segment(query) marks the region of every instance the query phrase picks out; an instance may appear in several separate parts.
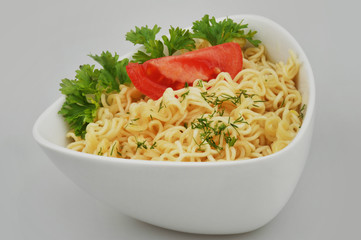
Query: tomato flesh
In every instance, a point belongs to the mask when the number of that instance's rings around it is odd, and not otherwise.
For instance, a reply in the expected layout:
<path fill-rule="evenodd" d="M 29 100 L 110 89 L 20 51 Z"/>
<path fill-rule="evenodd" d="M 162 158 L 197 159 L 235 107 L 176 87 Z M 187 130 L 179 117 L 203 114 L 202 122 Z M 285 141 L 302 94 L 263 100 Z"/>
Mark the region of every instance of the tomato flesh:
<path fill-rule="evenodd" d="M 233 79 L 242 69 L 243 60 L 241 48 L 239 44 L 230 42 L 189 52 L 188 52 L 178 56 L 168 56 L 160 58 L 148 60 L 142 64 L 134 63 L 129 63 L 126 69 L 129 76 L 135 87 L 144 94 L 155 100 L 161 97 L 166 89 L 170 87 L 175 90 L 183 88 L 186 82 L 191 86 L 194 81 L 201 78 L 204 81 L 208 81 L 215 78 L 220 72 L 228 72 Z"/>

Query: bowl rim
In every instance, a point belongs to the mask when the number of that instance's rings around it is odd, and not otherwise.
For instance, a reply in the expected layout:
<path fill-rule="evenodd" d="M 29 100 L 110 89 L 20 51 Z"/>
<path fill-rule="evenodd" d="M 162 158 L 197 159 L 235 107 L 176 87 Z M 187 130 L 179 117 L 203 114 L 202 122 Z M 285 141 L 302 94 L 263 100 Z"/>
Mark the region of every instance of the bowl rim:
<path fill-rule="evenodd" d="M 199 166 L 207 167 L 214 166 L 232 166 L 240 164 L 254 164 L 272 159 L 285 154 L 296 145 L 306 133 L 307 129 L 311 127 L 315 106 L 315 96 L 316 92 L 314 76 L 310 63 L 305 53 L 300 45 L 294 37 L 283 27 L 274 21 L 263 16 L 251 14 L 238 14 L 217 18 L 217 21 L 228 18 L 232 19 L 239 18 L 247 19 L 247 21 L 257 20 L 272 26 L 280 31 L 297 47 L 293 49 L 299 57 L 303 60 L 302 65 L 307 69 L 306 73 L 308 81 L 309 92 L 308 93 L 308 101 L 304 118 L 300 129 L 295 137 L 286 147 L 279 151 L 263 157 L 242 160 L 242 159 L 231 161 L 201 162 L 185 162 L 163 161 L 156 161 L 136 159 L 128 159 L 105 156 L 101 156 L 82 152 L 75 151 L 48 141 L 41 135 L 39 130 L 43 121 L 51 111 L 65 100 L 64 96 L 60 97 L 41 114 L 34 123 L 32 131 L 34 139 L 43 147 L 68 156 L 73 157 L 87 161 L 92 161 L 104 163 L 115 164 L 123 163 L 128 164 L 132 164 L 150 166 L 177 167 L 182 166 L 182 167 Z M 122 55 L 122 57 L 128 56 L 132 53 Z"/>

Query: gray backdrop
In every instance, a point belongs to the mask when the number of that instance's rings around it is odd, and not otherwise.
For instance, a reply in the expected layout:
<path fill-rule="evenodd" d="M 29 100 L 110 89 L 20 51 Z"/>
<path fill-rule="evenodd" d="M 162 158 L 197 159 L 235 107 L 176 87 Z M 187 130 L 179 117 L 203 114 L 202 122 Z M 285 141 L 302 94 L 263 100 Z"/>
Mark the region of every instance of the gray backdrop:
<path fill-rule="evenodd" d="M 276 240 L 283 239 L 360 239 L 361 195 L 360 191 L 361 103 L 360 45 L 361 41 L 359 7 L 356 1 L 230 1 L 226 0 L 216 1 L 75 1 L 71 0 L 53 1 L 12 1 L 6 0 L 0 2 L 0 55 L 1 63 L 0 80 L 1 138 L 0 183 L 0 239 L 84 239 L 89 240 L 98 239 L 258 239 Z M 311 152 L 302 177 L 294 194 L 282 212 L 271 222 L 263 228 L 246 234 L 225 236 L 209 236 L 185 234 L 159 228 L 131 219 L 93 199 L 76 186 L 54 167 L 33 139 L 31 131 L 34 122 L 41 112 L 60 96 L 59 87 L 60 80 L 65 77 L 72 78 L 79 65 L 92 62 L 87 53 L 97 54 L 104 50 L 115 51 L 121 55 L 133 48 L 132 44 L 125 41 L 125 33 L 136 26 L 160 24 L 164 31 L 169 25 L 186 27 L 206 13 L 217 17 L 245 13 L 263 15 L 276 21 L 290 31 L 303 47 L 313 66 L 317 89 L 317 109 L 315 130 Z"/>

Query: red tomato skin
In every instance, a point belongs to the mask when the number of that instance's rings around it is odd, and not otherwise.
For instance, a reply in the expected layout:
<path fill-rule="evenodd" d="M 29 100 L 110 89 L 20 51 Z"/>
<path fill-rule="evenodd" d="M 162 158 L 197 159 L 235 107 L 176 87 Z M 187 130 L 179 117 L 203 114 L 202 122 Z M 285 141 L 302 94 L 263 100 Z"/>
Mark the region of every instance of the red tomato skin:
<path fill-rule="evenodd" d="M 166 89 L 166 88 L 170 87 L 175 90 L 183 88 L 186 82 L 191 86 L 196 79 L 201 79 L 204 81 L 208 81 L 215 78 L 220 72 L 228 72 L 233 79 L 242 69 L 243 61 L 242 51 L 239 44 L 230 42 L 185 53 L 178 56 L 168 56 L 149 60 L 142 64 L 134 63 L 129 63 L 126 69 L 129 76 L 135 87 L 144 94 L 155 100 L 161 97 Z"/>
<path fill-rule="evenodd" d="M 161 97 L 168 86 L 164 85 L 162 85 L 154 81 L 153 81 L 148 77 L 146 75 L 144 67 L 140 64 L 136 63 L 129 63 L 126 67 L 127 73 L 135 87 L 141 92 L 152 99 L 155 100 Z"/>

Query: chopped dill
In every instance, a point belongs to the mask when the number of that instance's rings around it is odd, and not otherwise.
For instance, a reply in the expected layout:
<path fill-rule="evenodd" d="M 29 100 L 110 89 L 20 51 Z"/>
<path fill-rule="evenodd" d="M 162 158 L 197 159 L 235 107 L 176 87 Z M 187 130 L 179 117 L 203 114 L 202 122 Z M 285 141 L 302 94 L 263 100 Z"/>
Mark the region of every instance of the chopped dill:
<path fill-rule="evenodd" d="M 221 116 L 223 116 L 225 111 L 225 108 L 219 107 L 217 109 L 217 113 Z"/>
<path fill-rule="evenodd" d="M 285 103 L 285 99 L 283 99 L 282 104 L 281 102 L 280 108 L 282 108 L 283 107 Z"/>
<path fill-rule="evenodd" d="M 146 143 L 146 140 L 142 141 L 143 142 L 139 141 L 136 142 L 137 146 L 136 151 L 139 149 L 143 149 L 141 148 L 145 149 L 149 149 L 148 148 L 145 143 Z"/>
<path fill-rule="evenodd" d="M 139 120 L 141 118 L 134 118 L 136 119 L 131 119 L 130 122 L 127 123 L 124 128 L 127 128 L 129 124 L 130 125 L 135 125 L 135 122 Z"/>
<path fill-rule="evenodd" d="M 202 88 L 203 86 L 203 80 L 199 79 L 197 82 L 196 87 L 198 87 Z"/>
<path fill-rule="evenodd" d="M 205 151 L 202 147 L 205 143 L 205 141 L 201 141 L 201 143 L 198 143 L 196 139 L 193 137 L 194 142 L 195 142 L 198 147 L 198 151 Z"/>
<path fill-rule="evenodd" d="M 223 131 L 227 128 L 227 125 L 225 123 L 221 122 L 217 122 L 215 127 L 212 129 L 214 134 L 214 135 L 218 136 L 216 135 L 221 135 Z"/>
<path fill-rule="evenodd" d="M 195 138 L 193 138 L 195 142 L 198 146 L 198 150 L 202 150 L 202 148 L 205 144 L 209 144 L 211 148 L 216 149 L 214 150 L 220 151 L 224 149 L 221 145 L 222 136 L 224 136 L 224 140 L 231 148 L 235 144 L 238 139 L 232 136 L 227 128 L 232 127 L 239 135 L 237 123 L 243 123 L 248 124 L 241 114 L 238 118 L 233 121 L 232 122 L 230 117 L 228 118 L 228 122 L 226 123 L 220 120 L 214 121 L 213 118 L 217 112 L 217 109 L 213 113 L 207 116 L 203 115 L 200 117 L 195 119 L 191 124 L 191 129 L 200 129 L 200 142 L 197 142 Z"/>
<path fill-rule="evenodd" d="M 214 99 L 216 98 L 215 93 L 208 94 L 210 93 L 206 92 L 201 92 L 201 95 L 203 98 L 207 103 L 211 104 L 215 101 Z"/>
<path fill-rule="evenodd" d="M 241 114 L 239 114 L 240 116 L 234 121 L 235 125 L 237 123 L 244 123 L 248 125 L 250 124 L 245 120 Z"/>
<path fill-rule="evenodd" d="M 166 106 L 163 101 L 163 99 L 160 103 L 158 111 L 159 113 L 161 109 L 166 107 Z"/>
<path fill-rule="evenodd" d="M 118 150 L 118 149 L 117 147 L 117 151 L 116 151 L 118 155 L 122 157 L 122 155 Z"/>
<path fill-rule="evenodd" d="M 252 102 L 256 103 L 261 102 L 266 102 L 263 100 L 256 100 Z M 251 105 L 258 108 L 260 106 L 256 104 L 253 104 Z"/>
<path fill-rule="evenodd" d="M 189 96 L 190 90 L 188 90 L 188 91 L 184 93 L 180 96 L 181 98 L 180 102 L 183 102 L 185 99 L 188 94 Z"/>
<path fill-rule="evenodd" d="M 224 136 L 226 143 L 231 147 L 235 146 L 234 145 L 238 139 L 235 137 L 234 136 L 230 136 L 230 134 L 228 130 L 227 132 Z"/>
<path fill-rule="evenodd" d="M 305 111 L 307 106 L 305 105 L 307 104 L 303 104 L 300 110 L 299 118 L 302 120 L 303 120 Z"/>
<path fill-rule="evenodd" d="M 97 154 L 98 155 L 102 155 L 103 153 L 102 152 L 102 148 L 101 146 Z"/>
<path fill-rule="evenodd" d="M 137 121 L 141 118 L 134 118 L 136 119 L 131 119 L 131 122 L 128 124 L 133 125 L 135 124 L 133 123 Z"/>
<path fill-rule="evenodd" d="M 237 104 L 241 103 L 241 95 L 232 96 L 228 94 L 223 94 L 219 97 L 222 97 L 222 99 L 219 99 L 220 104 L 222 104 L 224 102 L 229 101 L 236 106 L 237 106 Z"/>
<path fill-rule="evenodd" d="M 233 105 L 237 106 L 242 103 L 242 96 L 245 98 L 252 98 L 257 95 L 255 94 L 249 94 L 248 95 L 247 90 L 240 89 L 238 93 L 237 93 L 233 96 L 229 94 L 223 94 L 219 96 L 215 96 L 217 95 L 214 93 L 209 94 L 208 92 L 202 92 L 201 95 L 204 100 L 209 104 L 213 105 L 214 106 L 222 106 L 223 103 L 229 101 L 227 102 L 231 102 Z M 262 100 L 257 100 L 253 102 L 265 102 Z M 255 103 L 254 106 L 258 107 Z"/>
<path fill-rule="evenodd" d="M 110 156 L 114 155 L 113 154 L 113 151 L 116 144 L 116 142 L 115 142 L 112 147 L 111 149 Z"/>
<path fill-rule="evenodd" d="M 157 147 L 157 142 L 154 142 L 150 147 L 150 149 L 155 149 L 153 148 Z"/>

